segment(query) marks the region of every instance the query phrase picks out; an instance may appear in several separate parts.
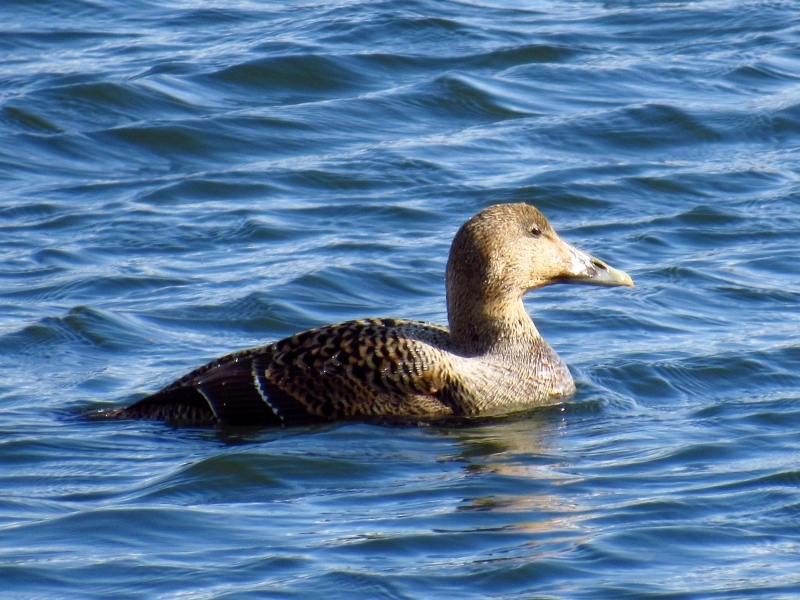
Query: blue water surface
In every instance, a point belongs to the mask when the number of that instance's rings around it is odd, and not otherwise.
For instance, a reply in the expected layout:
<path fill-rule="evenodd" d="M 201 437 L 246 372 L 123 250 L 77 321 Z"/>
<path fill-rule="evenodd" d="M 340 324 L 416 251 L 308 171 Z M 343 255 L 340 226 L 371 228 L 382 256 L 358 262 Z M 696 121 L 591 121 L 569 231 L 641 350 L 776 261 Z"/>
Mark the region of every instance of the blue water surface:
<path fill-rule="evenodd" d="M 690 2 L 242 2 L 5 0 L 0 6 L 0 580 L 3 598 L 717 598 L 800 598 L 800 13 L 796 2 L 705 0 Z M 514 418 L 427 427 L 390 427 L 356 423 L 268 430 L 176 429 L 158 422 L 86 422 L 84 411 L 128 404 L 213 357 L 327 323 L 373 315 L 446 322 L 443 275 L 450 240 L 460 223 L 482 208 L 496 202 L 526 202 L 541 208 L 566 240 L 631 273 L 638 287 L 630 290 L 556 286 L 533 293 L 526 303 L 540 330 L 571 367 L 579 389 L 574 401 Z"/>

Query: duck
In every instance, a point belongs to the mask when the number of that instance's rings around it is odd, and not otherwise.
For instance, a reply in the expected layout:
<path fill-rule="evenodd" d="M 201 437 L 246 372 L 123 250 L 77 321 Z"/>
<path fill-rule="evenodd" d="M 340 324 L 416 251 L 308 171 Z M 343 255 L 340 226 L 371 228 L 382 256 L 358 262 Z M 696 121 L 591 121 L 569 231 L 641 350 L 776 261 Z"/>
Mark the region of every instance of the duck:
<path fill-rule="evenodd" d="M 264 346 L 239 351 L 211 361 L 127 407 L 97 411 L 96 419 L 151 419 L 193 426 L 289 426 L 345 420 L 398 419 L 435 420 L 452 417 L 477 417 L 502 415 L 568 401 L 575 393 L 575 383 L 565 363 L 540 334 L 522 302 L 525 293 L 552 284 L 563 283 L 634 287 L 630 275 L 563 241 L 539 209 L 524 203 L 490 205 L 467 220 L 455 234 L 446 267 L 446 302 L 449 327 L 414 320 L 383 318 L 353 320 L 308 330 Z"/>

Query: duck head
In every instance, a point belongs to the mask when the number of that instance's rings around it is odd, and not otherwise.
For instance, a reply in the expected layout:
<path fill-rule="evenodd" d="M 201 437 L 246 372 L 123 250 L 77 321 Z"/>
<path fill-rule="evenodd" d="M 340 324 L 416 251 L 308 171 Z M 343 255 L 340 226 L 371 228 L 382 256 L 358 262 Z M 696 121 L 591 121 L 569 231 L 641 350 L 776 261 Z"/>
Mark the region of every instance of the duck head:
<path fill-rule="evenodd" d="M 446 272 L 448 311 L 452 337 L 456 343 L 486 345 L 492 343 L 491 336 L 507 337 L 527 322 L 533 327 L 522 303 L 522 296 L 530 290 L 556 283 L 577 283 L 607 286 L 634 286 L 631 277 L 626 273 L 563 241 L 540 211 L 528 204 L 501 204 L 486 208 L 471 218 L 459 229 L 452 244 Z"/>

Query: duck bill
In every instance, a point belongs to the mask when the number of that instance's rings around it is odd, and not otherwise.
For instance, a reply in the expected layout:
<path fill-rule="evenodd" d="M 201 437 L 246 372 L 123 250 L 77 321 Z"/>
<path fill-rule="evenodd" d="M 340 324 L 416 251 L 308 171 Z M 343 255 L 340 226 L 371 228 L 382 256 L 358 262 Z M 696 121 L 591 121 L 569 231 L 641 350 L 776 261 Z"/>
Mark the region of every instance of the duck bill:
<path fill-rule="evenodd" d="M 618 286 L 634 287 L 634 283 L 631 277 L 625 272 L 614 268 L 587 253 L 568 244 L 565 244 L 567 252 L 572 259 L 566 275 L 561 277 L 560 281 L 567 283 L 587 284 L 611 287 Z"/>

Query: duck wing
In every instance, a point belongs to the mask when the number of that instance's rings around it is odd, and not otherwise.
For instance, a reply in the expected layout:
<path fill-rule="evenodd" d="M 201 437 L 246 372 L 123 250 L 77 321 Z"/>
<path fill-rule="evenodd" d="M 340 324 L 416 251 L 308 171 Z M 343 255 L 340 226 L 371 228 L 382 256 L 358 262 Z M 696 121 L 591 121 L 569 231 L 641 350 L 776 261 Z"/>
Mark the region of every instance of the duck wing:
<path fill-rule="evenodd" d="M 387 319 L 370 319 L 341 323 L 303 332 L 267 346 L 242 351 L 214 360 L 131 406 L 106 415 L 124 418 L 149 418 L 205 424 L 220 423 L 232 425 L 290 425 L 338 419 L 403 416 L 443 416 L 454 411 L 446 404 L 448 331 L 441 327 L 421 322 Z"/>

